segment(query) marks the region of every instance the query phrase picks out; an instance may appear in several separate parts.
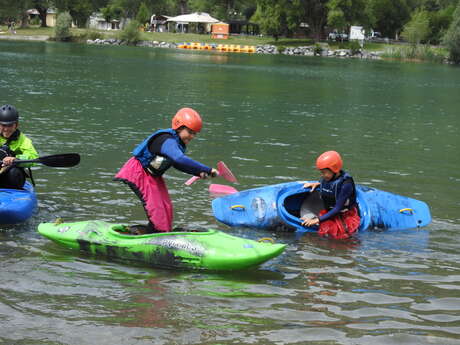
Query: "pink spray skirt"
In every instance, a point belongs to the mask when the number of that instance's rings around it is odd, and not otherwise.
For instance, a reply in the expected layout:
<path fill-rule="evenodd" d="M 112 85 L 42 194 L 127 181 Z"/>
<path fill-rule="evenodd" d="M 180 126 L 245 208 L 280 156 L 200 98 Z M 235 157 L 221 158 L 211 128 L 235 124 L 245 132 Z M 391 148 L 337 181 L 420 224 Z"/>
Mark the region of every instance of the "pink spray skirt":
<path fill-rule="evenodd" d="M 139 161 L 135 157 L 131 157 L 124 165 L 116 175 L 114 179 L 126 183 L 135 193 L 141 201 L 150 222 L 158 232 L 170 232 L 172 228 L 173 216 L 173 208 L 167 188 L 164 180 L 161 176 L 155 177 L 151 175 L 144 169 Z"/>

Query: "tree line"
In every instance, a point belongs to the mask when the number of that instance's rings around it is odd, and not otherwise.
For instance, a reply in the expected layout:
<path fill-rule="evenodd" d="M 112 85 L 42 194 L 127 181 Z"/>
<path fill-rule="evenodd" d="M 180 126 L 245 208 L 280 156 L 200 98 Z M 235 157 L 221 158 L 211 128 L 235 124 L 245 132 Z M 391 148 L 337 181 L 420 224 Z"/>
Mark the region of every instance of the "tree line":
<path fill-rule="evenodd" d="M 372 29 L 381 33 L 384 37 L 398 39 L 403 31 L 409 36 L 423 43 L 439 44 L 447 34 L 450 25 L 459 21 L 458 16 L 460 12 L 455 10 L 460 4 L 460 0 L 0 0 L 0 20 L 4 22 L 12 19 L 27 25 L 27 10 L 32 8 L 38 11 L 42 26 L 46 26 L 46 13 L 49 8 L 69 12 L 74 22 L 80 27 L 85 27 L 89 17 L 95 11 L 101 11 L 106 19 L 135 18 L 142 22 L 148 21 L 152 13 L 163 14 L 172 16 L 192 12 L 206 12 L 223 21 L 239 20 L 257 23 L 262 33 L 276 37 L 290 37 L 302 33 L 318 40 L 324 37 L 328 31 L 335 30 L 346 32 L 351 25 L 359 25 L 368 30 Z M 422 28 L 423 35 L 419 35 Z"/>

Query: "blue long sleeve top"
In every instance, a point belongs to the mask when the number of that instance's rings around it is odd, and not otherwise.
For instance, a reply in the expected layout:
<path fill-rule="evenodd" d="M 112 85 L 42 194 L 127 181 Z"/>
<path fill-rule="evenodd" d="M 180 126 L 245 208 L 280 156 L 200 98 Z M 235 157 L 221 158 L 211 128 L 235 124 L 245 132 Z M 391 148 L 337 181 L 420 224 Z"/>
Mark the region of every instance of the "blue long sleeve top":
<path fill-rule="evenodd" d="M 353 187 L 352 183 L 344 183 L 338 196 L 337 197 L 336 203 L 334 207 L 325 214 L 319 217 L 319 221 L 322 222 L 331 218 L 335 216 L 340 213 L 340 212 L 344 207 L 347 200 L 348 199 L 352 196 L 353 191 Z"/>
<path fill-rule="evenodd" d="M 162 134 L 155 138 L 149 145 L 149 151 L 154 154 L 159 154 L 168 158 L 172 161 L 173 166 L 177 169 L 183 172 L 197 176 L 202 172 L 210 174 L 212 169 L 190 158 L 182 152 L 178 145 L 176 141 L 171 135 L 167 134 Z"/>

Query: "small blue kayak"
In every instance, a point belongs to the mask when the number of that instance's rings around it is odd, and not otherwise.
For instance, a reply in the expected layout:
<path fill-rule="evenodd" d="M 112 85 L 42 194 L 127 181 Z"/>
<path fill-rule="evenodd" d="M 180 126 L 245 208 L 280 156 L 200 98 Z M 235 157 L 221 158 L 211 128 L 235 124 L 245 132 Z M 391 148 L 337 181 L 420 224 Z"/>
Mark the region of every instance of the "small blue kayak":
<path fill-rule="evenodd" d="M 215 199 L 212 203 L 213 213 L 217 220 L 230 226 L 235 226 L 274 229 L 291 228 L 301 232 L 317 232 L 317 227 L 306 228 L 302 226 L 300 218 L 304 216 L 310 217 L 319 213 L 324 207 L 318 191 L 311 191 L 302 187 L 305 182 L 291 182 L 251 189 Z M 358 207 L 361 220 L 359 231 L 374 229 L 398 230 L 423 227 L 431 223 L 431 214 L 427 204 L 418 200 L 357 184 L 356 186 Z"/>
<path fill-rule="evenodd" d="M 32 184 L 27 181 L 25 182 L 24 189 L 20 190 L 16 189 L 0 189 L 0 224 L 15 224 L 23 222 L 30 218 L 37 207 L 37 198 Z"/>

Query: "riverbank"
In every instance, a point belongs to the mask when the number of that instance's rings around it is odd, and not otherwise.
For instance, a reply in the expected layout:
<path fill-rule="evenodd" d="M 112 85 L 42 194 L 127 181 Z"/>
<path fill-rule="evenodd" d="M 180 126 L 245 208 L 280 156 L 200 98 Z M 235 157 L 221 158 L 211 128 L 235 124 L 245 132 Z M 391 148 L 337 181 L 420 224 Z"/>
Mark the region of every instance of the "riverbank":
<path fill-rule="evenodd" d="M 347 58 L 374 59 L 388 59 L 412 62 L 420 62 L 424 61 L 448 63 L 447 53 L 443 48 L 422 46 L 418 50 L 411 49 L 406 45 L 385 43 L 365 42 L 362 49 L 356 42 L 324 42 L 316 43 L 310 39 L 283 38 L 275 41 L 271 37 L 255 36 L 232 36 L 227 40 L 213 39 L 208 35 L 172 33 L 140 32 L 140 40 L 135 46 L 145 47 L 177 49 L 184 46 L 184 42 L 189 43 L 194 42 L 195 49 L 201 49 L 198 47 L 205 47 L 202 49 L 230 52 L 239 52 L 275 55 L 279 54 L 301 56 L 313 56 Z M 120 31 L 104 31 L 72 28 L 72 34 L 75 41 L 95 45 L 126 45 L 123 41 L 118 38 Z M 52 39 L 53 28 L 34 28 L 18 29 L 15 35 L 0 28 L 0 39 L 35 41 L 44 41 Z M 215 49 L 219 45 L 227 45 L 229 48 Z M 252 47 L 249 50 L 243 47 Z"/>
<path fill-rule="evenodd" d="M 383 51 L 367 51 L 363 49 L 356 51 L 349 49 L 331 49 L 327 43 L 313 45 L 299 46 L 277 46 L 273 44 L 263 44 L 251 45 L 218 43 L 231 48 L 226 48 L 221 51 L 228 52 L 247 52 L 242 47 L 254 47 L 253 52 L 257 54 L 267 54 L 274 55 L 278 54 L 304 56 L 340 57 L 341 58 L 351 57 L 369 59 L 379 59 Z M 152 40 L 142 40 L 136 43 L 136 46 L 141 47 L 181 49 L 182 43 Z M 41 41 L 51 40 L 51 36 L 43 35 L 22 35 L 18 34 L 12 35 L 0 35 L 0 40 Z M 82 42 L 83 43 L 94 45 L 125 45 L 127 44 L 123 41 L 113 37 L 111 38 L 104 38 L 88 39 Z M 214 43 L 199 42 L 198 46 L 202 46 L 209 50 L 218 50 L 211 47 L 217 48 L 218 44 Z"/>

